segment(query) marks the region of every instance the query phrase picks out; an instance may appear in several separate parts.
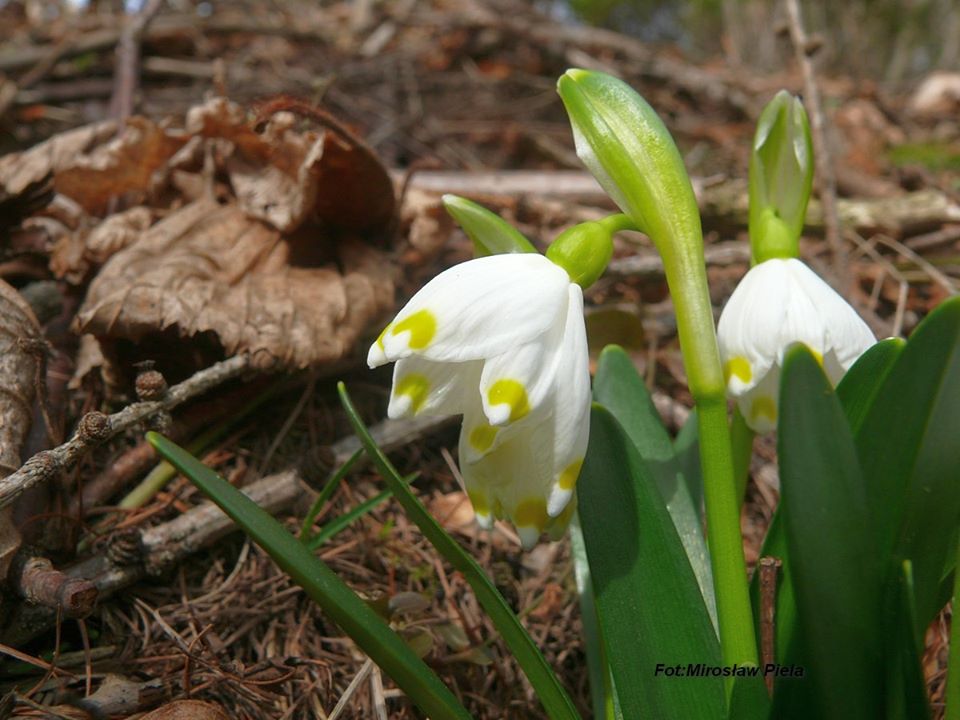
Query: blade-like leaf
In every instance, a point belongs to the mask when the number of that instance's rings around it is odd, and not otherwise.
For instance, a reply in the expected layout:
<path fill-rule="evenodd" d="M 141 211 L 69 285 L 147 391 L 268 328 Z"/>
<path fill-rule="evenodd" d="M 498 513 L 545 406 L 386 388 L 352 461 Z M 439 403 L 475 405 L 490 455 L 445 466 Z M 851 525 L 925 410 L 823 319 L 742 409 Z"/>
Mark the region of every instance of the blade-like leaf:
<path fill-rule="evenodd" d="M 593 398 L 611 412 L 637 449 L 647 468 L 651 471 L 679 535 L 696 576 L 713 624 L 717 625 L 712 571 L 698 507 L 694 503 L 680 466 L 674 454 L 673 444 L 647 389 L 628 354 L 619 346 L 607 346 L 601 353 L 594 382 Z"/>
<path fill-rule="evenodd" d="M 782 378 L 778 435 L 781 481 L 781 504 L 802 641 L 810 682 L 806 685 L 821 718 L 867 719 L 881 717 L 882 641 L 878 634 L 882 577 L 866 503 L 866 492 L 850 430 L 841 407 L 819 365 L 807 348 L 800 346 L 787 353 Z"/>
<path fill-rule="evenodd" d="M 914 604 L 915 592 L 913 586 L 912 564 L 907 560 L 901 564 L 896 587 L 896 613 L 891 627 L 885 628 L 884 637 L 887 643 L 887 671 L 886 694 L 887 698 L 886 719 L 891 720 L 922 720 L 931 716 L 921 658 L 925 647 L 917 639 L 923 636 L 915 623 L 916 610 Z"/>
<path fill-rule="evenodd" d="M 770 716 L 771 704 L 762 672 L 763 668 L 758 668 L 758 674 L 736 677 L 732 689 L 727 716 L 728 720 L 765 720 Z"/>
<path fill-rule="evenodd" d="M 480 604 L 489 616 L 516 660 L 523 670 L 552 720 L 578 720 L 579 716 L 572 701 L 539 650 L 505 600 L 479 565 L 435 520 L 412 492 L 375 442 L 353 406 L 343 382 L 337 385 L 341 402 L 360 441 L 374 465 L 379 469 L 384 480 L 411 520 L 417 525 L 434 547 L 454 568 L 462 573 L 474 592 Z"/>
<path fill-rule="evenodd" d="M 477 257 L 496 254 L 515 253 L 532 253 L 537 251 L 530 241 L 511 225 L 495 213 L 474 202 L 455 195 L 448 194 L 443 196 L 443 202 L 447 211 L 461 227 L 474 244 L 475 253 Z"/>
<path fill-rule="evenodd" d="M 622 720 L 622 714 L 619 709 L 610 669 L 603 644 L 602 634 L 600 630 L 588 558 L 578 515 L 575 513 L 570 525 L 569 530 L 577 591 L 579 596 L 583 637 L 590 687 L 592 704 L 595 720 Z"/>
<path fill-rule="evenodd" d="M 328 567 L 278 522 L 246 496 L 177 445 L 157 433 L 149 432 L 146 437 L 162 456 L 195 484 L 245 531 L 324 611 L 345 632 L 374 660 L 421 709 L 432 717 L 466 719 L 471 717 L 449 690 L 398 635 Z"/>
<path fill-rule="evenodd" d="M 903 559 L 912 562 L 918 629 L 924 629 L 940 608 L 940 583 L 954 550 L 955 530 L 960 519 L 960 444 L 957 440 L 957 429 L 960 425 L 960 297 L 945 301 L 918 326 L 889 371 L 855 438 L 864 478 L 868 481 L 867 498 L 877 533 L 879 557 L 886 559 L 891 583 L 895 582 Z"/>
<path fill-rule="evenodd" d="M 898 338 L 888 338 L 877 343 L 866 351 L 847 372 L 836 388 L 837 397 L 843 407 L 849 423 L 855 434 L 862 424 L 863 420 L 879 393 L 884 380 L 905 346 L 905 341 Z"/>
<path fill-rule="evenodd" d="M 674 451 L 678 467 L 687 485 L 694 506 L 702 520 L 703 512 L 703 481 L 700 461 L 699 442 L 699 426 L 696 407 L 690 413 L 687 419 L 674 441 Z"/>
<path fill-rule="evenodd" d="M 652 477 L 636 449 L 614 417 L 604 408 L 596 404 L 592 414 L 590 443 L 578 485 L 579 510 L 603 636 L 624 718 L 652 717 L 661 720 L 715 719 L 726 716 L 722 677 L 686 676 L 701 663 L 711 667 L 720 664 L 719 644 L 686 553 Z M 685 676 L 681 678 L 665 676 L 677 666 Z"/>

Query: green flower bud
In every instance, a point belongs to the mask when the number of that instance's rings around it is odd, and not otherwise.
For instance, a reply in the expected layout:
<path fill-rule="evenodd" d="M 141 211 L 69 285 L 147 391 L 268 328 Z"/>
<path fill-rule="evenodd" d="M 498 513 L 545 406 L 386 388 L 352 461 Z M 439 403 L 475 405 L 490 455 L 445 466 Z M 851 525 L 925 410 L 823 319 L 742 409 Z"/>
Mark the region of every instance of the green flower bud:
<path fill-rule="evenodd" d="M 798 257 L 799 252 L 799 238 L 803 229 L 807 206 L 811 192 L 814 166 L 812 143 L 808 119 L 801 100 L 782 89 L 764 109 L 759 119 L 751 153 L 749 173 L 749 231 L 754 262 L 761 262 L 766 259 Z"/>
<path fill-rule="evenodd" d="M 661 120 L 645 100 L 622 81 L 602 73 L 570 69 L 559 79 L 558 90 L 570 118 L 578 155 L 604 189 L 640 230 L 649 236 L 660 253 L 676 311 L 681 348 L 687 365 L 691 391 L 697 400 L 712 398 L 718 402 L 723 399 L 724 383 L 714 331 L 714 321 L 706 277 L 699 211 L 690 181 L 675 143 Z"/>
<path fill-rule="evenodd" d="M 613 250 L 612 235 L 619 230 L 632 228 L 633 224 L 627 216 L 619 214 L 601 220 L 581 223 L 564 231 L 551 243 L 546 252 L 546 257 L 567 271 L 571 281 L 585 288 L 591 286 L 603 273 L 610 261 Z"/>
<path fill-rule="evenodd" d="M 463 229 L 473 243 L 476 257 L 496 254 L 517 253 L 530 253 L 538 252 L 528 239 L 498 215 L 478 204 L 456 195 L 448 194 L 441 197 L 446 210 Z"/>
<path fill-rule="evenodd" d="M 608 194 L 642 231 L 648 234 L 664 255 L 672 254 L 667 238 L 683 236 L 700 238 L 699 213 L 691 184 L 678 149 L 660 118 L 645 100 L 624 82 L 606 74 L 571 68 L 559 79 L 558 90 L 569 115 L 578 155 Z"/>

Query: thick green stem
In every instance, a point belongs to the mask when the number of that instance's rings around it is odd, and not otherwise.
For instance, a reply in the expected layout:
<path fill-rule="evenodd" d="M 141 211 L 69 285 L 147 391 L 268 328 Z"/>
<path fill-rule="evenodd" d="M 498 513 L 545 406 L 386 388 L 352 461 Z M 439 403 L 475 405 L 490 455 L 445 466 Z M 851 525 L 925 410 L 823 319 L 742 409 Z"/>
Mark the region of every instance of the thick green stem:
<path fill-rule="evenodd" d="M 957 565 L 955 570 L 954 589 L 952 601 L 952 615 L 948 663 L 948 672 L 946 680 L 946 701 L 945 720 L 960 720 L 960 619 L 958 619 L 958 608 L 960 608 L 960 544 L 958 544 L 957 555 Z"/>
<path fill-rule="evenodd" d="M 731 438 L 733 457 L 734 475 L 739 508 L 743 505 L 752 457 L 755 433 L 748 425 L 737 407 L 735 406 L 731 428 Z"/>
<path fill-rule="evenodd" d="M 757 664 L 758 660 L 739 520 L 739 507 L 733 473 L 733 462 L 725 402 L 722 397 L 698 402 L 697 406 L 708 537 L 713 573 L 723 659 L 725 664 Z"/>

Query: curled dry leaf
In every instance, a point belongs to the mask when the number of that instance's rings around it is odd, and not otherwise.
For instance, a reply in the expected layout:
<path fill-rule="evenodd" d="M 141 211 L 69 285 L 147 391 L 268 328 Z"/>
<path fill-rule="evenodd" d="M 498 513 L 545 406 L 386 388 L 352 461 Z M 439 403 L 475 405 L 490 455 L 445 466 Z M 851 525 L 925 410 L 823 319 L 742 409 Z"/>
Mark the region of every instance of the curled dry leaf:
<path fill-rule="evenodd" d="M 33 412 L 33 402 L 37 372 L 37 349 L 31 346 L 41 342 L 41 329 L 29 306 L 14 288 L 0 280 L 0 477 L 5 477 L 20 467 L 20 449 L 29 430 Z M 0 583 L 6 576 L 13 558 L 20 545 L 20 535 L 12 521 L 9 508 L 0 511 Z"/>
<path fill-rule="evenodd" d="M 168 331 L 188 339 L 203 334 L 228 354 L 249 352 L 259 366 L 303 367 L 340 359 L 370 322 L 393 307 L 393 268 L 383 253 L 363 240 L 383 240 L 393 219 L 394 197 L 390 176 L 370 150 L 331 119 L 324 127 L 309 129 L 282 105 L 259 126 L 252 123 L 244 109 L 221 98 L 191 109 L 182 128 L 137 117 L 129 119 L 118 136 L 114 124 L 102 124 L 67 133 L 32 150 L 0 160 L 0 191 L 13 194 L 50 175 L 59 201 L 65 199 L 81 213 L 66 224 L 52 213 L 56 200 L 44 211 L 48 241 L 54 244 L 49 265 L 57 276 L 79 286 L 93 278 L 74 328 L 97 337 L 107 356 L 120 341 L 168 341 Z"/>
<path fill-rule="evenodd" d="M 227 353 L 250 352 L 258 366 L 299 367 L 336 360 L 349 350 L 369 322 L 393 305 L 391 269 L 380 252 L 356 239 L 343 239 L 327 251 L 334 254 L 324 259 L 333 267 L 296 266 L 318 244 L 316 238 L 287 238 L 268 224 L 250 217 L 236 205 L 221 205 L 209 200 L 193 203 L 148 229 L 136 242 L 113 256 L 94 279 L 77 319 L 79 330 L 99 336 L 121 337 L 138 342 L 144 335 L 173 328 L 185 337 L 213 330 Z"/>
<path fill-rule="evenodd" d="M 116 124 L 109 121 L 86 126 L 57 135 L 22 153 L 13 153 L 0 158 L 0 197 L 11 197 L 21 195 L 32 185 L 73 165 L 77 158 L 93 147 L 104 142 L 116 133 Z"/>

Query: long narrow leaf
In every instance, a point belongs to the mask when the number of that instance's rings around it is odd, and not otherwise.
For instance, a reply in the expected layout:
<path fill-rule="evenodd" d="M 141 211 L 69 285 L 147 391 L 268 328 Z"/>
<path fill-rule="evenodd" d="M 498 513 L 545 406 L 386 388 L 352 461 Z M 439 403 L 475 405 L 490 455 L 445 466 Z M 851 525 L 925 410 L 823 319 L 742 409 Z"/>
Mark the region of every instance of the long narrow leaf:
<path fill-rule="evenodd" d="M 675 456 L 673 444 L 648 391 L 629 356 L 622 348 L 611 344 L 601 352 L 594 383 L 593 398 L 611 412 L 630 439 L 653 476 L 685 549 L 713 623 L 717 627 L 714 587 L 711 566 L 698 508 L 694 503 L 680 464 Z"/>
<path fill-rule="evenodd" d="M 810 676 L 808 686 L 818 710 L 817 717 L 850 720 L 881 717 L 882 659 L 883 641 L 878 632 L 882 591 L 882 573 L 866 503 L 866 491 L 849 425 L 825 375 L 809 350 L 801 346 L 789 351 L 784 362 L 778 430 L 782 496 L 781 500 L 803 646 Z"/>
<path fill-rule="evenodd" d="M 271 516 L 246 496 L 177 445 L 155 432 L 148 432 L 147 438 L 160 454 L 208 496 L 272 557 L 279 567 L 290 576 L 357 645 L 373 659 L 422 710 L 433 718 L 466 720 L 472 717 L 433 672 L 395 632 L 324 563 Z"/>
<path fill-rule="evenodd" d="M 338 386 L 341 402 L 356 433 L 372 462 L 376 465 L 388 486 L 411 520 L 416 523 L 425 536 L 443 557 L 466 578 L 481 605 L 494 623 L 514 657 L 524 671 L 551 720 L 571 720 L 579 717 L 573 703 L 537 647 L 499 592 L 476 561 L 442 528 L 412 493 L 388 459 L 376 444 L 354 407 L 342 381 Z"/>
<path fill-rule="evenodd" d="M 877 533 L 879 556 L 886 561 L 890 585 L 895 583 L 902 560 L 912 561 L 917 629 L 923 630 L 939 610 L 941 579 L 953 556 L 956 529 L 960 516 L 960 447 L 956 435 L 960 422 L 960 297 L 947 300 L 917 327 L 886 377 L 855 438 L 864 476 L 869 483 L 867 498 Z"/>
<path fill-rule="evenodd" d="M 579 512 L 589 560 L 601 626 L 616 690 L 625 718 L 656 718 L 660 720 L 714 720 L 725 717 L 726 705 L 722 678 L 700 672 L 704 667 L 720 665 L 720 646 L 687 555 L 649 470 L 614 417 L 600 405 L 593 406 L 590 442 L 578 485 Z"/>

